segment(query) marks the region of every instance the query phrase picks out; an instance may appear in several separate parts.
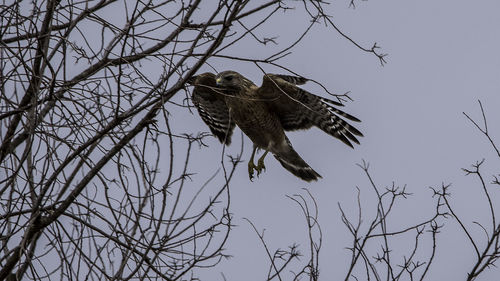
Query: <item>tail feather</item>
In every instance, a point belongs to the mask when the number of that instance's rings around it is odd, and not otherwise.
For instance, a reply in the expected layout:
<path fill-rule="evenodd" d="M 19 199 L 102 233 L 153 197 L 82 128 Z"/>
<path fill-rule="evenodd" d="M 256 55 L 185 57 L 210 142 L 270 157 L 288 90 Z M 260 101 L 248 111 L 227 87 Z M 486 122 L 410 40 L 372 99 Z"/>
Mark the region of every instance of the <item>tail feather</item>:
<path fill-rule="evenodd" d="M 298 154 L 293 148 L 292 146 L 288 146 L 286 150 L 279 153 L 274 154 L 275 158 L 279 161 L 281 165 L 291 173 L 305 181 L 309 182 L 313 180 L 315 181 L 322 177 L 307 164 Z"/>

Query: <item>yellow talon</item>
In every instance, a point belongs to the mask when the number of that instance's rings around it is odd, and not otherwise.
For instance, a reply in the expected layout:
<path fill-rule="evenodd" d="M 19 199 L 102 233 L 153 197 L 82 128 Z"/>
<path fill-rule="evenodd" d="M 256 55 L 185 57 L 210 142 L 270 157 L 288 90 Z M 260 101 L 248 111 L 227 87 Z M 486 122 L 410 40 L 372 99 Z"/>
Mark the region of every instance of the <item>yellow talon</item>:
<path fill-rule="evenodd" d="M 266 168 L 264 164 L 264 159 L 266 156 L 268 152 L 267 149 L 264 153 L 258 160 L 258 164 L 257 167 L 254 163 L 254 158 L 257 147 L 256 148 L 255 144 L 253 149 L 252 154 L 248 163 L 248 167 L 249 177 L 252 182 L 254 171 L 255 169 L 257 172 L 257 176 L 259 176 Z"/>
<path fill-rule="evenodd" d="M 257 147 L 254 144 L 253 149 L 250 159 L 248 163 L 248 167 L 249 177 L 252 182 L 253 176 L 253 171 L 257 168 L 254 163 L 254 158 Z"/>
<path fill-rule="evenodd" d="M 248 164 L 248 169 L 249 177 L 252 182 L 253 178 L 253 172 L 254 170 L 258 170 L 254 163 L 252 162 L 254 161 L 249 161 Z M 258 173 L 259 175 L 259 172 Z"/>
<path fill-rule="evenodd" d="M 260 175 L 261 172 L 266 169 L 265 165 L 264 164 L 264 160 L 265 159 L 261 158 L 258 160 L 258 164 L 255 169 L 257 170 L 257 175 Z"/>
<path fill-rule="evenodd" d="M 264 169 L 264 172 L 266 168 L 264 164 L 264 160 L 268 152 L 267 150 L 266 150 L 263 155 L 259 158 L 257 168 L 256 166 L 257 174 L 260 175 L 260 174 Z"/>

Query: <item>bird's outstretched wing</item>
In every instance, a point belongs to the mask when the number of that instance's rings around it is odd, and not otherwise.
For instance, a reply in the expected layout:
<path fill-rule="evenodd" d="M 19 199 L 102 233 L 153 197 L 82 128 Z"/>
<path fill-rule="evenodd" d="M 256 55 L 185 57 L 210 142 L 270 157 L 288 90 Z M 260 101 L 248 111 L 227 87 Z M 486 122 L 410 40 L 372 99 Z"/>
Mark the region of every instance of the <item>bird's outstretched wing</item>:
<path fill-rule="evenodd" d="M 316 126 L 325 132 L 337 138 L 351 147 L 353 147 L 352 143 L 360 144 L 356 136 L 363 136 L 361 132 L 349 124 L 346 120 L 361 122 L 357 118 L 333 106 L 344 106 L 340 103 L 332 100 L 317 96 L 304 90 L 297 86 L 306 83 L 306 78 L 283 75 L 267 74 L 263 78 L 262 86 L 257 90 L 260 98 L 268 100 L 269 108 L 277 114 L 284 129 L 288 131 L 311 128 L 312 126 Z"/>
<path fill-rule="evenodd" d="M 287 82 L 297 85 L 302 85 L 306 83 L 309 79 L 299 76 L 295 76 L 279 74 L 267 74 L 270 75 L 277 77 L 275 78 L 280 78 Z"/>
<path fill-rule="evenodd" d="M 201 118 L 208 126 L 213 135 L 217 137 L 221 143 L 228 145 L 231 143 L 231 137 L 235 126 L 235 122 L 230 117 L 229 111 L 224 99 L 223 95 L 215 90 L 213 90 L 216 86 L 215 74 L 207 72 L 193 77 L 187 81 L 195 87 L 192 94 L 192 100 L 198 111 Z"/>

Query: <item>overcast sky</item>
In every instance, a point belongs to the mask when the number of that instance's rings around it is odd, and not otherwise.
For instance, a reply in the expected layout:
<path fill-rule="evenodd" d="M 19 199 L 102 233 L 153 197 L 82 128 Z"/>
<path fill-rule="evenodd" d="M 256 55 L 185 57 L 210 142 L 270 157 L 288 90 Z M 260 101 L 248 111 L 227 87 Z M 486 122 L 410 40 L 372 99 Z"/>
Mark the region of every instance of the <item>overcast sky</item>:
<path fill-rule="evenodd" d="M 296 178 L 280 166 L 272 156 L 266 158 L 266 172 L 253 182 L 249 182 L 246 166 L 251 150 L 250 140 L 245 137 L 244 163 L 238 168 L 231 187 L 233 220 L 236 225 L 226 249 L 234 257 L 216 268 L 197 272 L 205 280 L 223 280 L 219 272 L 223 272 L 228 280 L 261 280 L 266 277 L 268 261 L 257 237 L 243 218 L 250 218 L 258 229 L 266 229 L 266 239 L 272 249 L 285 248 L 295 242 L 300 243 L 306 252 L 304 219 L 299 209 L 286 195 L 305 194 L 301 189 L 306 187 L 318 201 L 324 242 L 320 258 L 320 280 L 337 280 L 345 276 L 350 255 L 345 248 L 351 241 L 347 230 L 341 222 L 337 203 L 341 203 L 352 217 L 356 216 L 356 185 L 360 188 L 363 199 L 367 202 L 365 214 L 371 218 L 374 214 L 372 191 L 361 169 L 355 165 L 364 159 L 370 163 L 372 176 L 380 188 L 393 184 L 405 185 L 415 195 L 397 206 L 388 226 L 389 230 L 398 230 L 432 214 L 432 194 L 428 187 L 452 182 L 453 202 L 470 227 L 476 230 L 471 222 L 485 220 L 488 213 L 474 178 L 465 176 L 461 169 L 485 157 L 487 169 L 498 171 L 499 164 L 487 142 L 463 115 L 463 110 L 480 119 L 478 99 L 482 101 L 486 111 L 492 135 L 500 141 L 500 115 L 497 109 L 500 104 L 500 30 L 500 1 L 359 1 L 355 10 L 348 8 L 348 1 L 336 1 L 328 7 L 333 20 L 350 37 L 367 48 L 376 41 L 388 55 L 388 64 L 382 67 L 374 56 L 363 52 L 328 27 L 318 24 L 282 63 L 302 75 L 317 80 L 336 93 L 350 92 L 355 101 L 346 105 L 345 110 L 363 121 L 358 127 L 366 135 L 354 150 L 316 129 L 287 134 L 298 153 L 324 177 L 320 181 L 308 184 Z M 464 234 L 458 230 L 456 223 L 449 220 L 438 238 L 438 254 L 428 280 L 463 280 L 471 268 L 474 253 Z M 295 13 L 290 12 L 276 18 L 271 29 L 259 30 L 258 34 L 268 37 L 277 36 L 278 48 L 292 41 L 305 29 L 303 22 L 294 26 L 290 19 Z M 199 167 L 207 173 L 196 175 L 201 179 L 214 172 L 220 164 L 221 145 L 212 137 L 208 147 L 196 152 Z M 217 71 L 233 69 L 260 84 L 262 73 L 254 64 L 225 61 L 210 61 Z M 209 131 L 198 116 L 185 110 L 173 115 L 173 121 L 196 130 Z M 246 49 L 243 45 L 229 51 L 252 58 L 267 54 L 272 46 Z M 494 280 L 500 273 L 493 267 L 478 280 Z M 237 151 L 241 133 L 237 128 L 232 151 Z M 312 84 L 304 87 L 320 95 L 327 95 Z M 267 72 L 278 72 L 274 68 L 265 68 Z M 489 173 L 486 180 L 492 180 Z"/>

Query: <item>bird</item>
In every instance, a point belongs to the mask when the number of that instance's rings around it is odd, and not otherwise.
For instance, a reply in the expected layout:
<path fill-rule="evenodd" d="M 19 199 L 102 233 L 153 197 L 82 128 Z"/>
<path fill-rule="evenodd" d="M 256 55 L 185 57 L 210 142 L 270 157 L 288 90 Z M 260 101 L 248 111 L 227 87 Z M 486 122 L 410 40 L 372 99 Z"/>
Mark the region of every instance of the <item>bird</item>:
<path fill-rule="evenodd" d="M 202 119 L 221 143 L 229 145 L 236 124 L 253 143 L 253 150 L 248 163 L 248 172 L 251 181 L 254 176 L 254 170 L 259 175 L 265 169 L 264 160 L 267 154 L 271 152 L 281 165 L 294 175 L 307 182 L 315 181 L 322 177 L 303 160 L 293 147 L 285 132 L 308 129 L 315 126 L 353 148 L 353 143 L 359 144 L 358 137 L 363 137 L 362 133 L 346 121 L 360 122 L 359 119 L 339 109 L 343 104 L 336 101 L 315 95 L 299 87 L 310 80 L 304 77 L 278 74 L 264 74 L 262 85 L 259 87 L 239 73 L 231 70 L 214 74 L 209 72 L 194 76 L 188 81 L 194 88 L 192 95 L 192 100 Z M 257 148 L 265 151 L 255 165 L 254 158 Z"/>

